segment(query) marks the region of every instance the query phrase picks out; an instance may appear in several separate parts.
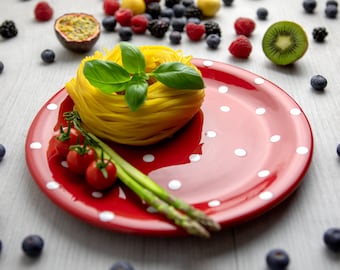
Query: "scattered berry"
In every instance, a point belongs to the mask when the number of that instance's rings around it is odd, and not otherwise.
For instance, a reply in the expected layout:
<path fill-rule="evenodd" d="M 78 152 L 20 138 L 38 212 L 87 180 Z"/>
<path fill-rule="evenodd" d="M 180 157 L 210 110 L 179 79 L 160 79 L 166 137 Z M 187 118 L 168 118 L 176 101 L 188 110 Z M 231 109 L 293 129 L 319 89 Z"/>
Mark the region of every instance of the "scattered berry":
<path fill-rule="evenodd" d="M 248 58 L 252 50 L 252 45 L 250 41 L 247 37 L 243 35 L 239 35 L 234 41 L 232 41 L 228 48 L 230 53 L 235 57 L 240 58 Z"/>
<path fill-rule="evenodd" d="M 338 2 L 333 0 L 330 0 L 326 2 L 326 6 L 331 5 L 333 5 L 337 7 L 338 6 Z"/>
<path fill-rule="evenodd" d="M 290 259 L 289 261 L 289 256 L 286 251 L 285 251 L 281 249 L 274 249 L 270 251 L 269 251 L 266 256 L 266 262 L 270 270 L 284 270 L 288 266 Z"/>
<path fill-rule="evenodd" d="M 49 4 L 48 2 L 42 1 L 43 2 L 38 2 L 35 7 L 34 12 L 35 17 L 37 21 L 48 21 L 52 18 L 53 14 L 53 10 Z"/>
<path fill-rule="evenodd" d="M 158 38 L 163 38 L 168 30 L 170 25 L 169 21 L 162 19 L 157 19 L 149 22 L 148 29 L 151 35 Z"/>
<path fill-rule="evenodd" d="M 190 23 L 200 24 L 201 23 L 201 19 L 196 17 L 189 17 L 191 18 L 187 18 L 187 23 L 192 22 Z"/>
<path fill-rule="evenodd" d="M 161 9 L 160 16 L 161 17 L 163 17 L 171 19 L 174 15 L 173 9 L 171 8 L 164 8 L 166 9 Z"/>
<path fill-rule="evenodd" d="M 41 59 L 46 63 L 50 63 L 54 62 L 55 58 L 55 54 L 54 51 L 53 51 L 49 49 L 46 49 L 42 51 L 41 55 Z"/>
<path fill-rule="evenodd" d="M 249 37 L 254 30 L 256 26 L 255 21 L 249 18 L 241 17 L 237 19 L 236 19 L 234 23 L 234 26 L 235 30 L 238 35 L 243 35 Z"/>
<path fill-rule="evenodd" d="M 340 144 L 338 144 L 336 151 L 337 151 L 337 154 L 340 158 Z"/>
<path fill-rule="evenodd" d="M 331 228 L 327 230 L 326 231 L 324 234 L 323 239 L 325 243 L 328 248 L 335 252 L 339 252 L 340 250 L 340 228 Z"/>
<path fill-rule="evenodd" d="M 233 0 L 223 0 L 224 5 L 227 6 L 231 6 L 233 2 Z"/>
<path fill-rule="evenodd" d="M 173 13 L 174 17 L 175 17 L 179 18 L 184 16 L 185 10 L 185 6 L 182 4 L 175 4 L 172 9 L 173 9 Z"/>
<path fill-rule="evenodd" d="M 185 10 L 184 15 L 187 18 L 197 18 L 201 20 L 202 18 L 202 11 L 195 5 L 189 5 L 191 6 L 187 6 Z"/>
<path fill-rule="evenodd" d="M 258 8 L 256 12 L 257 18 L 260 20 L 266 20 L 268 15 L 268 10 L 266 8 L 260 7 L 262 8 Z"/>
<path fill-rule="evenodd" d="M 221 31 L 220 27 L 218 23 L 214 21 L 206 21 L 208 22 L 204 22 L 205 29 L 205 33 L 207 37 L 208 36 L 212 34 L 217 34 L 220 38 L 221 36 Z"/>
<path fill-rule="evenodd" d="M 180 3 L 182 1 L 178 0 L 165 0 L 165 6 L 169 8 L 171 8 L 175 5 Z"/>
<path fill-rule="evenodd" d="M 327 18 L 336 18 L 338 11 L 338 10 L 337 6 L 333 5 L 328 5 L 327 7 L 326 5 L 325 13 Z"/>
<path fill-rule="evenodd" d="M 146 31 L 147 30 L 149 21 L 148 20 L 145 16 L 140 14 L 141 15 L 136 15 L 132 17 L 130 22 L 132 31 L 137 34 L 144 34 Z"/>
<path fill-rule="evenodd" d="M 44 245 L 44 240 L 38 235 L 30 235 L 26 237 L 25 237 L 22 243 L 22 248 L 25 254 L 30 257 L 38 257 L 41 253 L 43 249 Z"/>
<path fill-rule="evenodd" d="M 213 49 L 217 49 L 218 48 L 221 41 L 221 39 L 219 35 L 217 34 L 211 34 L 207 36 L 206 41 L 207 44 L 209 48 Z"/>
<path fill-rule="evenodd" d="M 314 0 L 304 0 L 302 4 L 304 9 L 307 13 L 313 13 L 317 5 L 317 2 Z"/>
<path fill-rule="evenodd" d="M 126 262 L 118 262 L 114 264 L 110 269 L 111 270 L 134 270 L 134 268 L 130 263 Z"/>
<path fill-rule="evenodd" d="M 193 5 L 194 5 L 194 0 L 182 0 L 182 4 L 186 7 Z"/>
<path fill-rule="evenodd" d="M 133 33 L 131 27 L 127 26 L 122 26 L 124 27 L 119 28 L 118 32 L 119 36 L 122 41 L 128 41 L 132 39 Z"/>
<path fill-rule="evenodd" d="M 0 75 L 2 73 L 4 69 L 4 65 L 2 61 L 0 61 Z"/>
<path fill-rule="evenodd" d="M 174 31 L 183 32 L 186 24 L 187 23 L 187 19 L 184 17 L 176 18 L 176 17 L 171 20 L 171 24 L 172 28 Z"/>
<path fill-rule="evenodd" d="M 12 20 L 5 20 L 0 26 L 0 34 L 3 38 L 8 39 L 14 37 L 18 34 L 18 31 L 15 24 Z"/>
<path fill-rule="evenodd" d="M 102 25 L 105 30 L 109 32 L 113 32 L 115 30 L 117 23 L 117 22 L 114 16 L 106 16 L 102 21 Z"/>
<path fill-rule="evenodd" d="M 314 40 L 318 42 L 323 42 L 328 34 L 328 33 L 325 27 L 317 27 L 319 28 L 314 28 L 312 34 Z"/>
<path fill-rule="evenodd" d="M 177 31 L 172 31 L 169 36 L 169 39 L 172 44 L 180 44 L 182 37 L 181 32 Z"/>
<path fill-rule="evenodd" d="M 117 22 L 122 26 L 130 26 L 131 18 L 132 20 L 133 15 L 132 11 L 129 9 L 121 8 L 117 10 L 114 15 Z"/>
<path fill-rule="evenodd" d="M 145 12 L 149 14 L 150 14 L 153 19 L 158 19 L 158 18 L 160 15 L 161 11 L 161 7 L 159 3 L 157 2 L 153 2 L 149 3 L 146 7 L 146 11 Z"/>
<path fill-rule="evenodd" d="M 2 250 L 2 241 L 0 239 L 0 254 Z"/>
<path fill-rule="evenodd" d="M 2 144 L 0 144 L 0 160 L 1 162 L 4 157 L 6 153 L 6 149 L 4 145 Z"/>
<path fill-rule="evenodd" d="M 321 91 L 325 89 L 327 85 L 327 79 L 321 75 L 316 75 L 312 76 L 312 77 L 310 82 L 312 87 L 316 90 Z"/>
<path fill-rule="evenodd" d="M 103 8 L 105 15 L 111 16 L 115 15 L 116 11 L 120 8 L 120 3 L 116 0 L 104 0 L 103 4 Z"/>
<path fill-rule="evenodd" d="M 198 41 L 202 38 L 205 33 L 205 28 L 204 24 L 197 24 L 190 22 L 186 25 L 186 33 L 190 40 L 193 41 Z"/>

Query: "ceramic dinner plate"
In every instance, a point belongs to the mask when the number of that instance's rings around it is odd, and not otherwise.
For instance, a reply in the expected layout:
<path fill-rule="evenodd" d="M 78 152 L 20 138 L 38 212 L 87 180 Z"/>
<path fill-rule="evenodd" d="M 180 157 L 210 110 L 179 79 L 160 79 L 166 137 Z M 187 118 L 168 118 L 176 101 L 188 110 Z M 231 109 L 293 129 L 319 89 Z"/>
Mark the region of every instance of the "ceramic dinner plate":
<path fill-rule="evenodd" d="M 206 96 L 201 111 L 181 130 L 172 138 L 152 146 L 144 147 L 130 147 L 112 143 L 111 146 L 122 156 L 174 195 L 201 209 L 224 227 L 231 226 L 247 221 L 260 215 L 272 208 L 289 196 L 298 186 L 309 167 L 313 150 L 313 140 L 312 133 L 308 120 L 299 105 L 282 89 L 262 77 L 239 68 L 222 63 L 201 59 L 194 59 L 193 63 L 201 70 L 206 86 Z M 174 225 L 143 202 L 120 182 L 105 192 L 95 191 L 85 184 L 84 179 L 75 176 L 68 171 L 66 161 L 55 155 L 54 148 L 50 145 L 50 141 L 62 122 L 62 113 L 72 110 L 73 103 L 64 89 L 60 89 L 40 110 L 33 121 L 26 140 L 26 158 L 28 167 L 34 180 L 44 193 L 57 205 L 71 214 L 93 225 L 116 231 L 147 235 L 167 236 L 184 235 L 183 231 Z"/>

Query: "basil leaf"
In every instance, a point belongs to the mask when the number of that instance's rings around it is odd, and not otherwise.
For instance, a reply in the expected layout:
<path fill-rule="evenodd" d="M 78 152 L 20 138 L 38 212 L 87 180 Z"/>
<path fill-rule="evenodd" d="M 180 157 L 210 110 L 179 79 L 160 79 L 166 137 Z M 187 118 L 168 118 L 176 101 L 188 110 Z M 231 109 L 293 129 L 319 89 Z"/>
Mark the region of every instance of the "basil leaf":
<path fill-rule="evenodd" d="M 145 80 L 141 79 L 138 77 L 133 77 L 131 81 L 128 84 L 125 90 L 125 99 L 129 107 L 132 111 L 135 111 L 139 109 L 141 105 L 145 102 L 147 94 L 148 84 Z"/>
<path fill-rule="evenodd" d="M 200 74 L 195 69 L 184 64 L 179 62 L 168 62 L 160 65 L 151 73 L 157 80 L 169 87 L 177 89 L 201 89 L 205 86 L 202 78 Z"/>
<path fill-rule="evenodd" d="M 120 43 L 122 62 L 124 67 L 128 72 L 132 74 L 145 72 L 146 63 L 145 60 L 144 56 L 139 49 L 139 48 L 127 42 L 122 42 Z"/>

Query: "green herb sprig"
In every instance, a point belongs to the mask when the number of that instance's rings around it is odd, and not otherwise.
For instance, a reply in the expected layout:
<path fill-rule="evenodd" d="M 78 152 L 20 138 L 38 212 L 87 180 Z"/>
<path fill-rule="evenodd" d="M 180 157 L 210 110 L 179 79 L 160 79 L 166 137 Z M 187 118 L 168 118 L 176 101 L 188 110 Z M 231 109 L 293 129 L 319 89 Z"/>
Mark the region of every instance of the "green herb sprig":
<path fill-rule="evenodd" d="M 85 63 L 83 72 L 86 78 L 91 84 L 107 94 L 118 92 L 125 91 L 125 99 L 129 108 L 133 111 L 137 110 L 142 106 L 145 101 L 147 96 L 148 82 L 149 78 L 153 77 L 164 85 L 175 89 L 198 90 L 204 88 L 204 83 L 202 78 L 197 70 L 180 62 L 168 62 L 160 64 L 156 69 L 148 73 L 145 72 L 146 62 L 144 57 L 139 48 L 127 42 L 121 42 L 119 45 L 121 50 L 122 66 L 112 61 L 102 60 L 90 60 Z"/>

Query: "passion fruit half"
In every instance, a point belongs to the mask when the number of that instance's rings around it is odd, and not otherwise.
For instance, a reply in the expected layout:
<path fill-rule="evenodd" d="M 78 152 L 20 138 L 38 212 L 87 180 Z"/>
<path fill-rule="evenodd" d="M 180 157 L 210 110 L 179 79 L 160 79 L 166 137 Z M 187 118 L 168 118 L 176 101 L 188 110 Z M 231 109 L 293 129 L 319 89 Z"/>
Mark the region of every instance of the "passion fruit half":
<path fill-rule="evenodd" d="M 94 16 L 84 13 L 68 13 L 61 16 L 55 20 L 54 28 L 57 37 L 61 44 L 66 48 L 73 51 L 78 52 L 86 52 L 92 49 L 95 44 L 99 38 L 100 34 L 100 24 Z"/>

